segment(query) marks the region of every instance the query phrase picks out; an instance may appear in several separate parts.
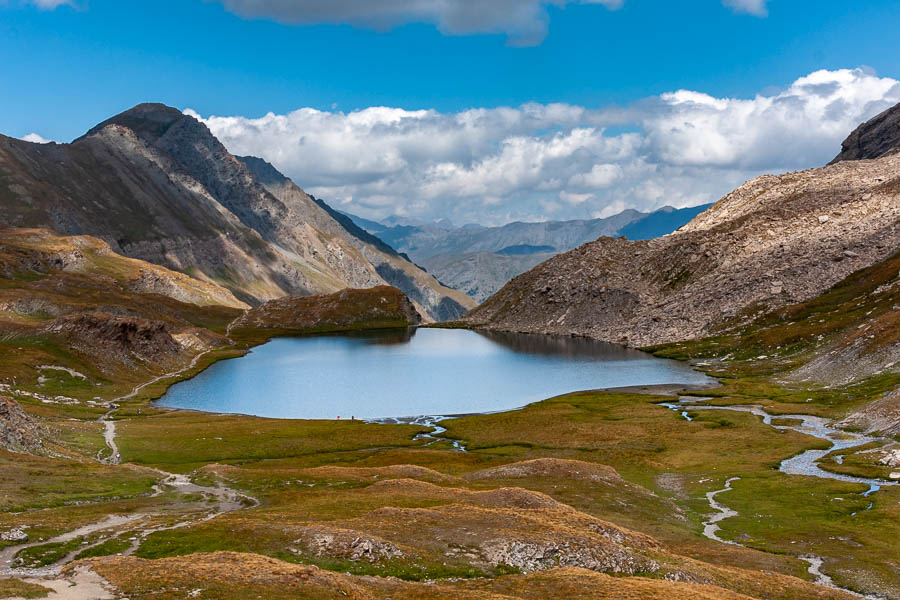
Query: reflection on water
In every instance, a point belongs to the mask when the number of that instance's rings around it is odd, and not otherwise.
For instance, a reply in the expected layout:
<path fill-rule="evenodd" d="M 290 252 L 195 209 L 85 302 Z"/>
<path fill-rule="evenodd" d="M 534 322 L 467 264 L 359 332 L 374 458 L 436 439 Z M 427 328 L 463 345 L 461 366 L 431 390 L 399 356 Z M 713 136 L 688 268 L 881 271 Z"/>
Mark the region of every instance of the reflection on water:
<path fill-rule="evenodd" d="M 247 356 L 217 363 L 193 379 L 174 385 L 160 401 L 164 406 L 285 418 L 374 418 L 456 414 L 505 410 L 571 391 L 623 386 L 674 383 L 692 384 L 709 382 L 707 378 L 681 363 L 659 359 L 640 352 L 582 338 L 437 329 L 406 329 L 331 336 L 277 339 L 255 349 Z"/>
<path fill-rule="evenodd" d="M 379 330 L 372 330 L 355 332 L 344 334 L 340 334 L 344 337 L 352 337 L 358 339 L 366 344 L 377 345 L 386 345 L 409 344 L 418 329 L 412 328 L 397 328 L 399 329 Z"/>
<path fill-rule="evenodd" d="M 575 359 L 584 358 L 590 360 L 647 360 L 647 354 L 640 351 L 583 337 L 484 331 L 478 331 L 476 333 L 504 347 L 519 353 L 542 355 L 551 355 Z"/>

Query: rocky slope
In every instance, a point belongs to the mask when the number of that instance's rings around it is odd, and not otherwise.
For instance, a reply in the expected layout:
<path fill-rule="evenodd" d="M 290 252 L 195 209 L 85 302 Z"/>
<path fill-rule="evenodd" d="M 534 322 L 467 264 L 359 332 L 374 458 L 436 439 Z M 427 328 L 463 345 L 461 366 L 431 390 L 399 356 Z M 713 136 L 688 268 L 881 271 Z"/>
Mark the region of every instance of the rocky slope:
<path fill-rule="evenodd" d="M 326 234 L 344 239 L 372 265 L 380 278 L 405 293 L 419 308 L 421 312 L 435 320 L 442 321 L 455 319 L 463 315 L 467 309 L 474 307 L 475 303 L 463 293 L 444 286 L 431 275 L 416 266 L 386 243 L 357 226 L 351 219 L 332 209 L 325 203 L 305 193 L 302 189 L 264 160 L 253 157 L 242 157 L 241 160 L 273 196 L 289 206 L 297 207 L 313 227 Z"/>
<path fill-rule="evenodd" d="M 131 382 L 138 382 L 183 366 L 197 354 L 226 344 L 222 330 L 247 307 L 224 288 L 161 267 L 115 254 L 105 242 L 89 236 L 63 236 L 47 230 L 2 228 L 0 232 L 0 354 L 3 366 L 0 392 L 16 389 L 48 402 L 70 402 L 72 395 L 92 399 Z"/>
<path fill-rule="evenodd" d="M 464 318 L 467 324 L 493 329 L 580 334 L 637 347 L 702 337 L 745 323 L 755 316 L 816 297 L 852 273 L 890 258 L 900 246 L 900 155 L 889 154 L 875 160 L 842 161 L 826 167 L 776 176 L 763 176 L 747 182 L 672 235 L 645 241 L 604 238 L 549 260 L 517 278 Z"/>
<path fill-rule="evenodd" d="M 12 452 L 21 453 L 38 454 L 42 452 L 43 446 L 44 427 L 24 412 L 20 405 L 14 399 L 4 396 L 0 396 L 0 449 Z"/>
<path fill-rule="evenodd" d="M 230 290 L 241 301 L 254 304 L 286 295 L 331 292 L 348 287 L 372 287 L 386 282 L 359 248 L 350 241 L 353 237 L 318 205 L 305 202 L 297 195 L 277 199 L 243 162 L 230 154 L 202 123 L 172 108 L 157 104 L 141 104 L 98 125 L 70 144 L 33 144 L 0 135 L 0 220 L 17 227 L 47 227 L 65 234 L 91 234 L 104 240 L 115 252 L 173 269 Z M 447 313 L 448 291 L 420 272 L 410 285 L 421 286 L 422 309 L 433 317 Z"/>
<path fill-rule="evenodd" d="M 536 252 L 527 254 L 511 255 L 487 252 L 441 255 L 428 258 L 419 262 L 425 269 L 439 277 L 442 281 L 467 294 L 477 301 L 482 302 L 492 295 L 511 279 L 555 255 L 548 252 Z"/>

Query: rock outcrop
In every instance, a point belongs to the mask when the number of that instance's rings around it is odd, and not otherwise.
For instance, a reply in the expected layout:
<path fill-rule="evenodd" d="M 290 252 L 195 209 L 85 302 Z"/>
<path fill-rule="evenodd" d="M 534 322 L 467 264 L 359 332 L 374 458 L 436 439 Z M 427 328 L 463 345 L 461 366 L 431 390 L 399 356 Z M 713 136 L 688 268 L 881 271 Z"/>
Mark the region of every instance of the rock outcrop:
<path fill-rule="evenodd" d="M 28 416 L 17 402 L 11 398 L 4 396 L 0 396 L 0 448 L 14 453 L 40 454 L 43 450 L 43 444 L 42 440 L 45 434 L 44 427 Z"/>
<path fill-rule="evenodd" d="M 300 333 L 362 329 L 406 327 L 418 324 L 421 318 L 410 300 L 399 290 L 390 286 L 380 286 L 367 289 L 348 289 L 328 295 L 286 297 L 270 301 L 247 312 L 232 325 L 232 332 L 238 334 L 244 329 Z"/>
<path fill-rule="evenodd" d="M 830 164 L 842 161 L 848 161 L 879 158 L 886 155 L 898 152 L 900 148 L 900 105 L 895 105 L 860 125 L 843 141 L 841 151 Z"/>
<path fill-rule="evenodd" d="M 112 362 L 133 368 L 136 364 L 145 363 L 168 366 L 178 364 L 183 347 L 174 337 L 165 323 L 138 317 L 117 315 L 99 312 L 90 312 L 62 316 L 43 324 L 39 331 L 65 339 L 69 347 L 84 354 L 102 354 L 107 365 Z"/>
<path fill-rule="evenodd" d="M 868 433 L 877 432 L 885 435 L 900 436 L 900 390 L 893 390 L 866 406 L 861 410 L 854 412 L 838 424 L 842 427 L 856 429 Z"/>

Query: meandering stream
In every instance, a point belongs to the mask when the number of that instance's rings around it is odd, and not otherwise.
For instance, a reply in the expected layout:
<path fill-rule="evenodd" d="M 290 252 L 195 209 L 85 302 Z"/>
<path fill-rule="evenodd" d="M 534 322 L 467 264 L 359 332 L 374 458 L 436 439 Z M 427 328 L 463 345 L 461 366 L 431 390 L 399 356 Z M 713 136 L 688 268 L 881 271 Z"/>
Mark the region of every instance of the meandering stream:
<path fill-rule="evenodd" d="M 845 431 L 832 426 L 826 418 L 801 414 L 781 415 L 772 415 L 757 405 L 716 406 L 697 403 L 710 398 L 680 396 L 677 402 L 668 402 L 661 405 L 681 414 L 686 420 L 691 421 L 689 411 L 708 410 L 720 410 L 749 413 L 761 417 L 763 423 L 779 430 L 791 430 L 832 443 L 829 449 L 810 449 L 782 461 L 778 469 L 785 474 L 815 477 L 867 485 L 869 489 L 861 494 L 867 497 L 884 487 L 900 484 L 896 481 L 862 477 L 832 472 L 821 468 L 817 462 L 832 452 L 860 447 L 873 442 L 891 442 L 883 438 Z M 720 522 L 739 513 L 718 501 L 716 496 L 731 489 L 731 484 L 741 478 L 732 476 L 725 483 L 724 488 L 706 493 L 711 508 L 715 511 L 704 524 L 703 536 L 716 541 L 736 545 L 743 544 L 721 538 L 718 534 Z M 875 599 L 879 596 L 865 596 L 835 585 L 830 577 L 821 571 L 823 558 L 813 555 L 804 555 L 797 558 L 809 563 L 808 572 L 815 577 L 818 584 L 840 590 L 855 596 Z M 773 419 L 784 419 L 784 423 L 773 423 Z M 871 502 L 867 509 L 872 507 Z"/>

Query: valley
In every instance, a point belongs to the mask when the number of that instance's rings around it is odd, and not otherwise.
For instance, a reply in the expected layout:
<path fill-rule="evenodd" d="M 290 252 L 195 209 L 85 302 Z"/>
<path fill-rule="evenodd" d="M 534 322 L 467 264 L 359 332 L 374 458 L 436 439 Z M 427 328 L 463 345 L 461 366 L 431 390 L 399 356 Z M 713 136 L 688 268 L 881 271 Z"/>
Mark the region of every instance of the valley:
<path fill-rule="evenodd" d="M 509 280 L 557 254 L 566 252 L 598 238 L 624 236 L 631 240 L 651 239 L 673 232 L 710 206 L 702 205 L 678 210 L 668 206 L 649 213 L 627 210 L 613 216 L 588 220 L 533 222 L 515 222 L 499 227 L 486 227 L 470 224 L 455 228 L 450 223 L 420 224 L 386 224 L 348 215 L 359 227 L 376 236 L 426 269 L 441 281 L 481 302 L 495 293 Z"/>
<path fill-rule="evenodd" d="M 358 231 L 261 161 L 224 154 L 197 126 L 156 105 L 141 105 L 65 147 L 30 148 L 20 141 L 3 141 L 4 226 L 0 237 L 0 598 L 564 598 L 844 599 L 900 597 L 900 485 L 898 384 L 900 273 L 896 153 L 860 156 L 822 168 L 751 180 L 670 235 L 645 241 L 603 237 L 538 264 L 463 316 L 459 297 L 365 231 Z M 185 231 L 172 248 L 150 228 L 127 240 L 91 210 L 50 190 L 36 194 L 38 168 L 59 187 L 79 181 L 101 196 L 116 186 L 64 174 L 126 147 L 130 157 L 109 178 L 151 177 L 149 164 L 178 161 L 166 176 L 191 209 L 213 210 L 231 225 L 227 236 Z M 311 394 L 317 412 L 288 411 L 263 417 L 269 395 L 279 395 L 280 361 L 294 362 L 295 390 L 310 379 L 371 412 L 333 411 L 326 394 Z M 168 407 L 164 398 L 267 356 L 274 353 L 238 390 L 242 404 Z M 240 277 L 218 277 L 212 260 L 185 269 L 187 239 L 220 252 L 242 252 Z M 391 393 L 441 397 L 437 390 L 459 395 L 459 410 L 393 408 Z M 511 387 L 491 384 L 492 358 L 514 348 L 521 371 L 503 372 Z M 603 375 L 602 344 L 617 378 L 642 364 L 669 369 L 661 380 L 645 373 L 619 381 Z M 368 369 L 385 375 L 342 389 L 347 373 Z M 886 121 L 882 115 L 850 137 L 864 141 Z M 412 358 L 392 365 L 382 358 L 411 348 Z M 549 357 L 560 357 L 570 370 L 543 370 Z M 544 389 L 528 377 L 552 379 L 564 389 Z M 335 251 L 323 258 L 313 238 Z M 413 380 L 413 393 L 390 381 Z M 467 392 L 460 371 L 475 374 Z M 292 357 L 290 346 L 313 349 Z"/>

